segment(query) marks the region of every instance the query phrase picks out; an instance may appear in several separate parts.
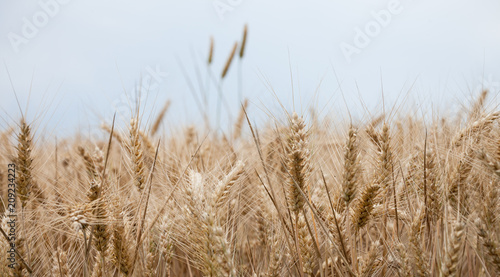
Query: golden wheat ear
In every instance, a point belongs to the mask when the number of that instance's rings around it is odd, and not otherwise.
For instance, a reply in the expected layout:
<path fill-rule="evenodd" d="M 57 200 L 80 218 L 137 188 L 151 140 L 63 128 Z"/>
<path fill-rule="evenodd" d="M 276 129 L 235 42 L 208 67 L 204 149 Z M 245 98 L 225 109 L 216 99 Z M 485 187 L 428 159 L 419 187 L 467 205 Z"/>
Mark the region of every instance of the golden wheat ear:
<path fill-rule="evenodd" d="M 308 148 L 308 134 L 304 120 L 295 113 L 294 113 L 291 118 L 289 130 L 289 136 L 286 147 L 287 155 L 287 161 L 286 165 L 288 174 L 288 193 L 290 209 L 297 215 L 303 208 L 306 200 L 303 197 L 301 191 L 306 192 L 308 179 L 311 171 L 310 162 L 310 151 Z"/>
<path fill-rule="evenodd" d="M 481 114 L 483 112 L 485 101 L 489 93 L 489 90 L 485 89 L 483 89 L 480 94 L 476 101 L 472 106 L 469 115 L 469 120 L 476 120 Z"/>
<path fill-rule="evenodd" d="M 227 74 L 231 64 L 236 52 L 238 44 L 239 43 L 235 42 L 228 58 L 226 61 L 226 62 L 221 75 L 221 78 L 224 79 Z"/>
<path fill-rule="evenodd" d="M 427 255 L 421 242 L 421 239 L 424 219 L 425 217 L 425 213 L 423 209 L 420 209 L 418 213 L 414 218 L 411 227 L 409 235 L 410 248 L 412 253 L 411 257 L 412 257 L 413 262 L 417 276 L 429 276 L 429 271 Z"/>
<path fill-rule="evenodd" d="M 129 153 L 131 158 L 133 171 L 134 184 L 140 192 L 144 188 L 145 180 L 145 167 L 143 159 L 142 141 L 140 138 L 140 133 L 137 118 L 133 118 L 130 123 L 130 126 L 129 130 L 130 134 L 129 147 Z"/>
<path fill-rule="evenodd" d="M 165 115 L 169 108 L 171 104 L 171 100 L 167 100 L 162 109 L 155 120 L 151 128 L 150 134 L 154 136 L 157 132 L 165 116 Z"/>
<path fill-rule="evenodd" d="M 248 99 L 245 99 L 240 109 L 240 111 L 237 119 L 234 126 L 233 136 L 233 140 L 236 140 L 240 138 L 242 134 L 242 130 L 245 118 L 245 111 L 247 110 L 249 102 L 248 103 Z"/>
<path fill-rule="evenodd" d="M 17 168 L 17 189 L 22 208 L 25 208 L 30 196 L 33 184 L 33 166 L 32 164 L 33 160 L 32 153 L 33 145 L 30 125 L 26 123 L 25 119 L 23 118 L 20 124 L 20 129 L 17 138 L 18 144 L 16 148 L 17 155 L 15 159 L 15 163 Z"/>
<path fill-rule="evenodd" d="M 209 51 L 208 56 L 208 65 L 211 65 L 213 60 L 214 45 L 214 41 L 213 37 L 210 37 Z"/>
<path fill-rule="evenodd" d="M 457 276 L 458 272 L 460 272 L 460 251 L 462 247 L 463 241 L 462 239 L 464 234 L 464 223 L 458 222 L 454 224 L 448 243 L 448 246 L 446 250 L 446 255 L 444 260 L 442 263 L 442 268 L 443 276 Z"/>
<path fill-rule="evenodd" d="M 59 276 L 63 277 L 70 276 L 70 272 L 68 265 L 68 260 L 66 251 L 64 251 L 59 247 L 58 247 L 55 252 L 53 257 L 53 261 L 52 272 L 53 276 Z"/>
<path fill-rule="evenodd" d="M 245 52 L 245 48 L 247 41 L 248 27 L 246 24 L 244 27 L 242 40 L 241 45 L 240 51 L 239 54 L 240 59 L 244 57 Z"/>
<path fill-rule="evenodd" d="M 112 133 L 112 137 L 117 140 L 117 142 L 121 145 L 126 145 L 126 143 L 125 141 L 117 130 L 112 131 L 111 133 L 112 127 L 104 123 L 102 123 L 100 127 L 105 131 L 111 134 Z"/>
<path fill-rule="evenodd" d="M 113 209 L 113 221 L 111 242 L 112 246 L 111 250 L 112 256 L 111 260 L 115 267 L 123 274 L 127 276 L 130 271 L 131 262 L 130 261 L 130 242 L 128 238 L 129 236 L 125 230 L 125 222 L 123 216 L 122 211 L 118 204 L 116 200 Z"/>
<path fill-rule="evenodd" d="M 354 229 L 357 232 L 367 224 L 369 220 L 375 204 L 374 201 L 379 192 L 380 186 L 376 184 L 372 184 L 366 186 L 363 191 L 355 208 L 353 216 L 353 223 Z"/>
<path fill-rule="evenodd" d="M 356 195 L 357 188 L 358 176 L 360 170 L 359 163 L 359 152 L 357 138 L 357 131 L 351 126 L 349 129 L 347 142 L 346 142 L 344 158 L 344 175 L 342 183 L 343 187 L 343 194 L 342 196 L 347 208 Z"/>

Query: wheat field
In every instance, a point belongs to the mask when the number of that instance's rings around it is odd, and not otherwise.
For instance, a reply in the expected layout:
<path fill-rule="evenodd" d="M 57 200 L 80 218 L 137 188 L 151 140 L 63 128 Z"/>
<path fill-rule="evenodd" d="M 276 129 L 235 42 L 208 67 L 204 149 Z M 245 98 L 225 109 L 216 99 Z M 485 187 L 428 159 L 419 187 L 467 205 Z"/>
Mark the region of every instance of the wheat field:
<path fill-rule="evenodd" d="M 115 122 L 103 122 L 102 131 L 106 139 L 96 141 L 80 135 L 57 141 L 46 140 L 33 123 L 23 116 L 1 132 L 0 176 L 2 227 L 0 276 L 332 276 L 500 276 L 500 113 L 486 108 L 488 90 L 484 90 L 470 106 L 458 113 L 432 119 L 401 114 L 381 115 L 358 122 L 340 121 L 334 118 L 287 112 L 270 117 L 265 127 L 255 127 L 249 110 L 252 101 L 245 101 L 230 131 L 216 132 L 197 126 L 180 126 L 182 131 L 169 134 L 158 131 L 168 116 L 169 101 L 151 122 L 141 117 L 140 102 L 123 129 Z M 224 79 L 233 59 L 244 57 L 246 34 L 241 47 L 234 46 L 221 75 Z M 15 234 L 15 254 L 9 255 L 11 247 L 13 229 Z M 15 166 L 15 176 L 9 175 L 11 165 Z M 12 218 L 16 218 L 15 229 L 9 223 Z M 210 50 L 208 65 L 214 59 Z M 9 203 L 16 198 L 15 209 Z M 15 265 L 7 258 L 15 256 Z M 9 190 L 14 182 L 16 191 Z"/>

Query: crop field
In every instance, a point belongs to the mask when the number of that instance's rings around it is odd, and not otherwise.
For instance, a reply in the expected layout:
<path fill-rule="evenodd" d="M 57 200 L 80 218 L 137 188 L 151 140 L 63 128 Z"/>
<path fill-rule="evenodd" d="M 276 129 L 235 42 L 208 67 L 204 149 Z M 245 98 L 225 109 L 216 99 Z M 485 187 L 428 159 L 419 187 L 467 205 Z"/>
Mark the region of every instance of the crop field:
<path fill-rule="evenodd" d="M 319 116 L 313 107 L 309 113 L 284 109 L 280 114 L 270 114 L 265 124 L 255 124 L 251 112 L 254 99 L 242 101 L 237 116 L 226 130 L 207 125 L 176 126 L 176 132 L 162 129 L 169 117 L 168 108 L 176 103 L 167 102 L 151 117 L 144 117 L 144 102 L 132 103 L 128 122 L 101 121 L 100 140 L 82 134 L 56 139 L 40 127 L 40 122 L 23 114 L 14 117 L 0 134 L 0 189 L 1 195 L 0 276 L 322 276 L 500 276 L 500 112 L 488 105 L 489 90 L 483 90 L 472 103 L 455 113 L 442 113 L 446 116 L 408 114 L 389 108 L 360 120 L 344 120 L 331 116 Z M 233 47 L 219 78 L 224 79 L 235 59 L 240 59 L 245 55 L 246 28 L 243 40 Z M 212 63 L 212 49 L 207 62 Z"/>

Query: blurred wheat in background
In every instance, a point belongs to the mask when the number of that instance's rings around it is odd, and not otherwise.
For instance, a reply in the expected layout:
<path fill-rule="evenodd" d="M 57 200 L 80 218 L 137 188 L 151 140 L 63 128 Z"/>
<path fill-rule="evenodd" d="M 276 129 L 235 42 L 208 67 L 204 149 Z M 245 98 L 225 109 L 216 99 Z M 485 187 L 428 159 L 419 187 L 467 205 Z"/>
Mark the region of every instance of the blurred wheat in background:
<path fill-rule="evenodd" d="M 213 130 L 207 118 L 205 126 L 181 126 L 182 132 L 166 134 L 161 127 L 168 116 L 170 102 L 166 102 L 154 119 L 144 119 L 140 102 L 135 103 L 126 128 L 118 128 L 116 121 L 101 123 L 106 139 L 96 140 L 80 135 L 52 141 L 24 116 L 1 133 L 0 168 L 2 230 L 8 231 L 7 186 L 7 164 L 16 164 L 17 206 L 16 248 L 17 266 L 13 269 L 8 267 L 7 252 L 10 247 L 4 236 L 0 241 L 0 276 L 328 276 L 500 276 L 500 112 L 487 108 L 488 91 L 484 90 L 470 107 L 444 117 L 414 116 L 381 110 L 377 116 L 358 122 L 318 116 L 314 108 L 310 114 L 291 112 L 269 116 L 267 125 L 259 128 L 252 123 L 252 100 L 241 100 L 241 110 L 228 131 Z M 244 57 L 247 32 L 246 26 L 242 41 L 234 45 L 220 76 L 223 80 L 235 61 Z M 207 64 L 212 64 L 214 43 L 212 39 Z M 219 98 L 219 112 L 225 99 Z"/>

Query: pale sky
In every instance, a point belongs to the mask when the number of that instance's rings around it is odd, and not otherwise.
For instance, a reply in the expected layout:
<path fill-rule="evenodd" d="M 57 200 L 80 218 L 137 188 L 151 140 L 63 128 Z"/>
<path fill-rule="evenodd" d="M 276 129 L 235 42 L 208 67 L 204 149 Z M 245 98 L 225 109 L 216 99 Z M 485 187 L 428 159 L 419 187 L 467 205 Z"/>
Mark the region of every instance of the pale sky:
<path fill-rule="evenodd" d="M 355 115 L 374 111 L 382 106 L 382 86 L 386 106 L 405 96 L 411 87 L 407 102 L 415 103 L 429 111 L 438 106 L 448 108 L 467 103 L 483 84 L 491 90 L 490 100 L 495 104 L 500 87 L 500 2 L 496 0 L 391 1 L 355 0 L 306 1 L 286 0 L 202 0 L 164 1 L 154 0 L 134 1 L 60 0 L 24 1 L 2 0 L 0 4 L 0 57 L 4 63 L 0 68 L 0 130 L 21 117 L 7 71 L 24 110 L 30 93 L 28 119 L 33 121 L 39 113 L 38 125 L 67 135 L 82 127 L 100 123 L 100 115 L 108 121 L 116 106 L 127 107 L 124 89 L 129 95 L 142 78 L 151 84 L 145 99 L 147 109 L 158 111 L 167 99 L 173 100 L 167 119 L 168 127 L 189 124 L 201 124 L 200 110 L 190 91 L 181 69 L 186 70 L 199 98 L 200 88 L 206 88 L 207 72 L 206 62 L 210 35 L 214 37 L 215 45 L 213 74 L 218 77 L 235 41 L 240 41 L 244 24 L 248 24 L 249 30 L 245 56 L 241 64 L 235 60 L 221 88 L 234 117 L 239 107 L 238 86 L 238 71 L 241 66 L 243 95 L 250 100 L 255 118 L 262 116 L 267 108 L 274 114 L 279 114 L 279 103 L 272 91 L 288 110 L 294 109 L 306 113 L 310 105 L 314 106 L 324 115 L 345 106 Z M 217 93 L 214 81 L 208 93 L 210 118 L 215 119 Z M 292 100 L 292 82 L 294 89 L 295 101 Z"/>

